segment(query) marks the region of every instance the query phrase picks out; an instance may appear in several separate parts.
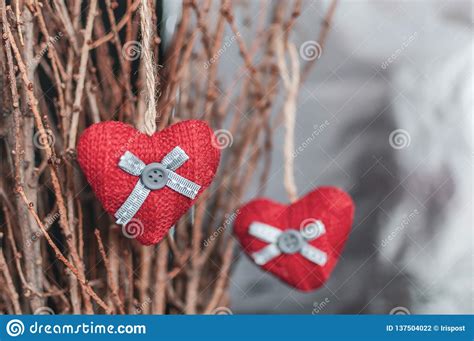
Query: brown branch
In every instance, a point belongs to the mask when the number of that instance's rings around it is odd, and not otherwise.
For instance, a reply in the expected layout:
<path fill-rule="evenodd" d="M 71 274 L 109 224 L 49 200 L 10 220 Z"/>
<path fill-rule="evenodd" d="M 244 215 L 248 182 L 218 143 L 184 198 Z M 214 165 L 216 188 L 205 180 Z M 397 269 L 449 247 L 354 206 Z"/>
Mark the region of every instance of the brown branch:
<path fill-rule="evenodd" d="M 228 279 L 230 268 L 234 251 L 235 244 L 233 239 L 228 242 L 225 253 L 224 252 L 222 265 L 218 276 L 216 284 L 214 288 L 214 292 L 211 298 L 204 311 L 204 314 L 209 314 L 217 307 L 223 296 L 225 292 L 226 286 Z"/>
<path fill-rule="evenodd" d="M 139 5 L 141 0 L 136 0 L 138 1 L 133 2 L 132 6 L 128 7 L 127 11 L 120 21 L 116 24 L 116 28 L 115 31 L 119 32 L 124 26 L 130 22 L 131 17 L 133 14 L 137 9 Z M 103 36 L 90 44 L 90 49 L 94 49 L 103 44 L 113 39 L 115 35 L 114 31 L 112 29 L 112 31 Z"/>
<path fill-rule="evenodd" d="M 100 253 L 103 259 L 106 270 L 108 280 L 107 281 L 112 293 L 112 298 L 116 306 L 119 310 L 120 314 L 125 314 L 124 306 L 118 294 L 118 290 L 113 279 L 113 276 L 110 269 L 111 269 L 108 257 L 107 257 L 102 240 L 100 235 L 100 231 L 96 229 L 95 234 L 97 241 Z"/>
<path fill-rule="evenodd" d="M 106 305 L 104 301 L 98 296 L 87 282 L 83 280 L 79 273 L 78 269 L 71 264 L 64 256 L 49 235 L 40 219 L 31 205 L 28 199 L 25 195 L 22 188 L 18 189 L 18 193 L 24 202 L 28 207 L 28 209 L 36 221 L 42 232 L 46 240 L 51 247 L 55 253 L 55 255 L 74 275 L 78 280 L 81 285 L 100 307 L 102 307 L 108 314 L 112 313 L 112 309 Z"/>
<path fill-rule="evenodd" d="M 78 77 L 71 116 L 70 132 L 68 146 L 68 150 L 74 150 L 76 143 L 76 139 L 78 131 L 79 116 L 81 111 L 81 104 L 85 81 L 86 72 L 89 54 L 91 34 L 92 34 L 93 23 L 96 13 L 97 0 L 91 0 L 89 4 L 89 9 L 85 31 L 83 44 L 81 50 L 80 67 L 79 65 Z"/>
<path fill-rule="evenodd" d="M 153 308 L 152 313 L 155 314 L 164 314 L 166 311 L 166 291 L 168 278 L 167 277 L 167 271 L 169 252 L 169 248 L 167 242 L 163 241 L 160 245 L 158 249 L 158 253 L 155 272 L 157 274 L 156 283 L 153 290 L 154 294 L 152 305 Z"/>
<path fill-rule="evenodd" d="M 7 23 L 4 21 L 4 30 L 11 45 L 18 66 L 20 70 L 21 78 L 25 86 L 30 106 L 39 134 L 41 141 L 48 141 L 48 137 L 38 107 L 38 102 L 33 91 L 33 86 L 28 77 L 26 68 L 11 31 Z M 53 161 L 50 165 L 50 171 L 51 179 L 56 197 L 58 202 L 58 206 L 60 215 L 60 224 L 66 234 L 66 238 L 72 257 L 78 268 L 78 273 L 81 277 L 80 280 L 84 282 L 84 271 L 82 261 L 78 255 L 76 247 L 70 238 L 72 235 L 68 225 L 67 212 L 65 204 L 62 195 L 62 191 L 57 173 Z M 55 157 L 52 147 L 47 142 L 45 145 L 45 152 L 48 159 L 54 161 Z M 92 311 L 87 295 L 85 296 L 86 309 L 90 312 Z M 18 191 L 23 191 L 23 187 L 19 186 Z"/>
<path fill-rule="evenodd" d="M 322 28 L 320 32 L 317 40 L 322 50 L 324 49 L 328 35 L 331 25 L 332 19 L 334 15 L 337 6 L 338 0 L 332 0 L 332 1 L 324 18 L 322 24 Z M 300 84 L 304 83 L 314 67 L 318 58 L 316 58 L 309 61 L 304 65 L 301 75 Z"/>
<path fill-rule="evenodd" d="M 0 232 L 0 271 L 3 275 L 6 283 L 7 290 L 9 293 L 9 297 L 12 303 L 14 310 L 15 314 L 21 314 L 22 312 L 20 306 L 19 300 L 19 296 L 16 290 L 9 270 L 4 256 L 3 247 L 3 233 Z"/>

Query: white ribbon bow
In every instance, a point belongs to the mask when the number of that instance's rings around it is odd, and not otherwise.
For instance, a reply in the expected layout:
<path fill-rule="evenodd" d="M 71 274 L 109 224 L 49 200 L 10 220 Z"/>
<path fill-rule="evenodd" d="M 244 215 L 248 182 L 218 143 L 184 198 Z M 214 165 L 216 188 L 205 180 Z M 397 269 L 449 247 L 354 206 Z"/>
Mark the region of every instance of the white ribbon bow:
<path fill-rule="evenodd" d="M 116 212 L 115 216 L 117 224 L 126 225 L 134 216 L 138 211 L 153 188 L 147 187 L 147 183 L 143 178 L 143 173 L 146 167 L 153 165 L 158 165 L 159 169 L 160 175 L 164 176 L 166 182 L 162 186 L 166 186 L 187 197 L 193 199 L 195 198 L 201 186 L 181 176 L 174 171 L 183 165 L 189 158 L 189 157 L 178 145 L 162 159 L 160 163 L 145 165 L 145 163 L 132 153 L 127 150 L 121 157 L 118 166 L 123 170 L 132 175 L 140 177 L 128 198 Z"/>
<path fill-rule="evenodd" d="M 326 264 L 327 260 L 327 254 L 323 251 L 309 244 L 308 242 L 317 238 L 326 233 L 324 225 L 321 221 L 316 221 L 312 227 L 317 229 L 312 233 L 307 233 L 294 229 L 290 229 L 283 231 L 277 228 L 267 224 L 259 222 L 254 222 L 250 225 L 249 234 L 265 242 L 270 244 L 251 255 L 257 265 L 263 265 L 267 263 L 271 260 L 282 254 L 292 254 L 299 253 L 308 260 L 318 265 L 322 266 Z"/>

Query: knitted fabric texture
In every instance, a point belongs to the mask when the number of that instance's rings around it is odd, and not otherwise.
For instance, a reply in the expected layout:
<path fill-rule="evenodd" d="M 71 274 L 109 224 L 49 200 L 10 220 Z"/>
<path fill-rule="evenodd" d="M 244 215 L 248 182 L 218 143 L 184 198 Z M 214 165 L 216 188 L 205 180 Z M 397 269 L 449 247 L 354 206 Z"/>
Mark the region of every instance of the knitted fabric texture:
<path fill-rule="evenodd" d="M 201 186 L 197 196 L 193 200 L 167 187 L 151 191 L 143 204 L 128 225 L 134 224 L 134 237 L 141 243 L 145 245 L 155 244 L 162 240 L 168 231 L 187 210 L 192 206 L 199 196 L 211 183 L 218 167 L 221 152 L 211 143 L 214 136 L 213 132 L 205 122 L 196 120 L 190 120 L 175 124 L 161 131 L 149 136 L 124 123 L 112 121 L 94 124 L 84 131 L 78 143 L 78 161 L 88 181 L 105 210 L 113 216 L 132 192 L 139 178 L 128 173 L 119 168 L 118 164 L 120 158 L 126 151 L 130 151 L 145 163 L 160 162 L 174 147 L 180 146 L 190 158 L 184 164 L 177 169 L 176 173 L 196 183 Z"/>
<path fill-rule="evenodd" d="M 288 284 L 302 291 L 310 291 L 320 287 L 327 281 L 340 256 L 351 229 L 354 212 L 354 205 L 350 196 L 341 190 L 333 187 L 321 187 L 311 192 L 296 202 L 287 206 L 264 198 L 253 200 L 239 209 L 234 226 L 234 233 L 238 238 L 244 251 L 249 255 L 262 249 L 269 244 L 249 234 L 249 227 L 254 222 L 261 222 L 275 227 L 282 230 L 295 229 L 301 232 L 306 221 L 319 220 L 323 222 L 326 232 L 317 238 L 307 242 L 327 254 L 327 261 L 325 265 L 320 266 L 303 257 L 300 253 L 288 254 L 282 254 L 274 258 L 262 266 L 263 269 L 273 274 Z"/>

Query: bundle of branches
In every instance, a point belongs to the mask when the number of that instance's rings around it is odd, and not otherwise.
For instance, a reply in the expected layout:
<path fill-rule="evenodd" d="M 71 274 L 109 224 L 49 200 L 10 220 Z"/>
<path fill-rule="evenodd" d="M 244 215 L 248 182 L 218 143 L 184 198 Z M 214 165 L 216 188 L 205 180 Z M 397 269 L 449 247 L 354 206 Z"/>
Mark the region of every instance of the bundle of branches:
<path fill-rule="evenodd" d="M 284 51 L 290 46 L 289 36 L 303 5 L 299 2 L 260 2 L 257 15 L 228 0 L 219 2 L 184 0 L 179 22 L 165 49 L 163 10 L 154 1 L 142 0 L 113 1 L 81 0 L 0 0 L 2 37 L 0 48 L 0 153 L 1 157 L 0 200 L 0 311 L 4 313 L 130 313 L 209 313 L 229 304 L 227 291 L 231 266 L 236 257 L 234 240 L 229 233 L 234 210 L 239 206 L 252 179 L 258 176 L 260 193 L 264 190 L 270 167 L 273 131 L 280 123 L 286 107 L 277 108 L 276 96 L 283 89 L 289 101 L 294 101 L 300 83 L 281 83 L 289 74 Z M 174 234 L 155 246 L 142 246 L 122 233 L 122 229 L 103 210 L 85 181 L 77 162 L 75 150 L 78 136 L 88 125 L 107 120 L 125 121 L 140 129 L 162 129 L 174 122 L 191 118 L 206 120 L 220 135 L 223 156 L 214 184 L 200 197 L 193 210 L 177 223 Z M 219 82 L 219 64 L 231 43 L 241 53 L 231 82 Z M 247 44 L 234 15 L 235 10 L 243 11 L 241 25 L 255 37 Z M 325 21 L 317 40 L 324 42 L 328 25 Z M 306 74 L 314 60 L 303 66 Z M 331 5 L 327 21 L 334 9 Z"/>

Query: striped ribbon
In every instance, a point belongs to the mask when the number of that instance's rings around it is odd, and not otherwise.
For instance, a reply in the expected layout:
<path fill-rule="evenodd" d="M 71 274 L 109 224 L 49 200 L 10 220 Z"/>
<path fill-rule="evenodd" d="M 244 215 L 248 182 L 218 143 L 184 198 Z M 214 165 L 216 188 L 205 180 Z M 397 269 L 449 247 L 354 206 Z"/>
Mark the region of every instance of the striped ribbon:
<path fill-rule="evenodd" d="M 180 167 L 190 158 L 178 145 L 162 159 L 160 163 L 167 169 L 168 175 L 166 186 L 179 193 L 189 198 L 194 199 L 199 191 L 201 186 L 174 172 Z M 128 198 L 116 212 L 115 216 L 117 224 L 126 225 L 133 218 L 140 208 L 151 191 L 139 179 Z M 136 176 L 140 176 L 147 165 L 136 156 L 127 150 L 121 157 L 118 165 L 121 169 L 130 174 Z"/>
<path fill-rule="evenodd" d="M 293 253 L 298 253 L 308 260 L 318 265 L 323 266 L 327 263 L 327 254 L 323 251 L 309 244 L 308 241 L 313 240 L 317 238 L 325 233 L 324 225 L 321 225 L 321 228 L 317 234 L 310 237 L 306 234 L 296 229 L 292 229 L 283 231 L 273 226 L 259 222 L 253 222 L 249 228 L 249 234 L 269 244 L 260 250 L 251 254 L 252 257 L 256 264 L 263 265 L 282 254 L 289 253 L 286 249 L 282 247 L 282 241 L 286 236 L 291 235 L 295 239 L 297 246 Z"/>

